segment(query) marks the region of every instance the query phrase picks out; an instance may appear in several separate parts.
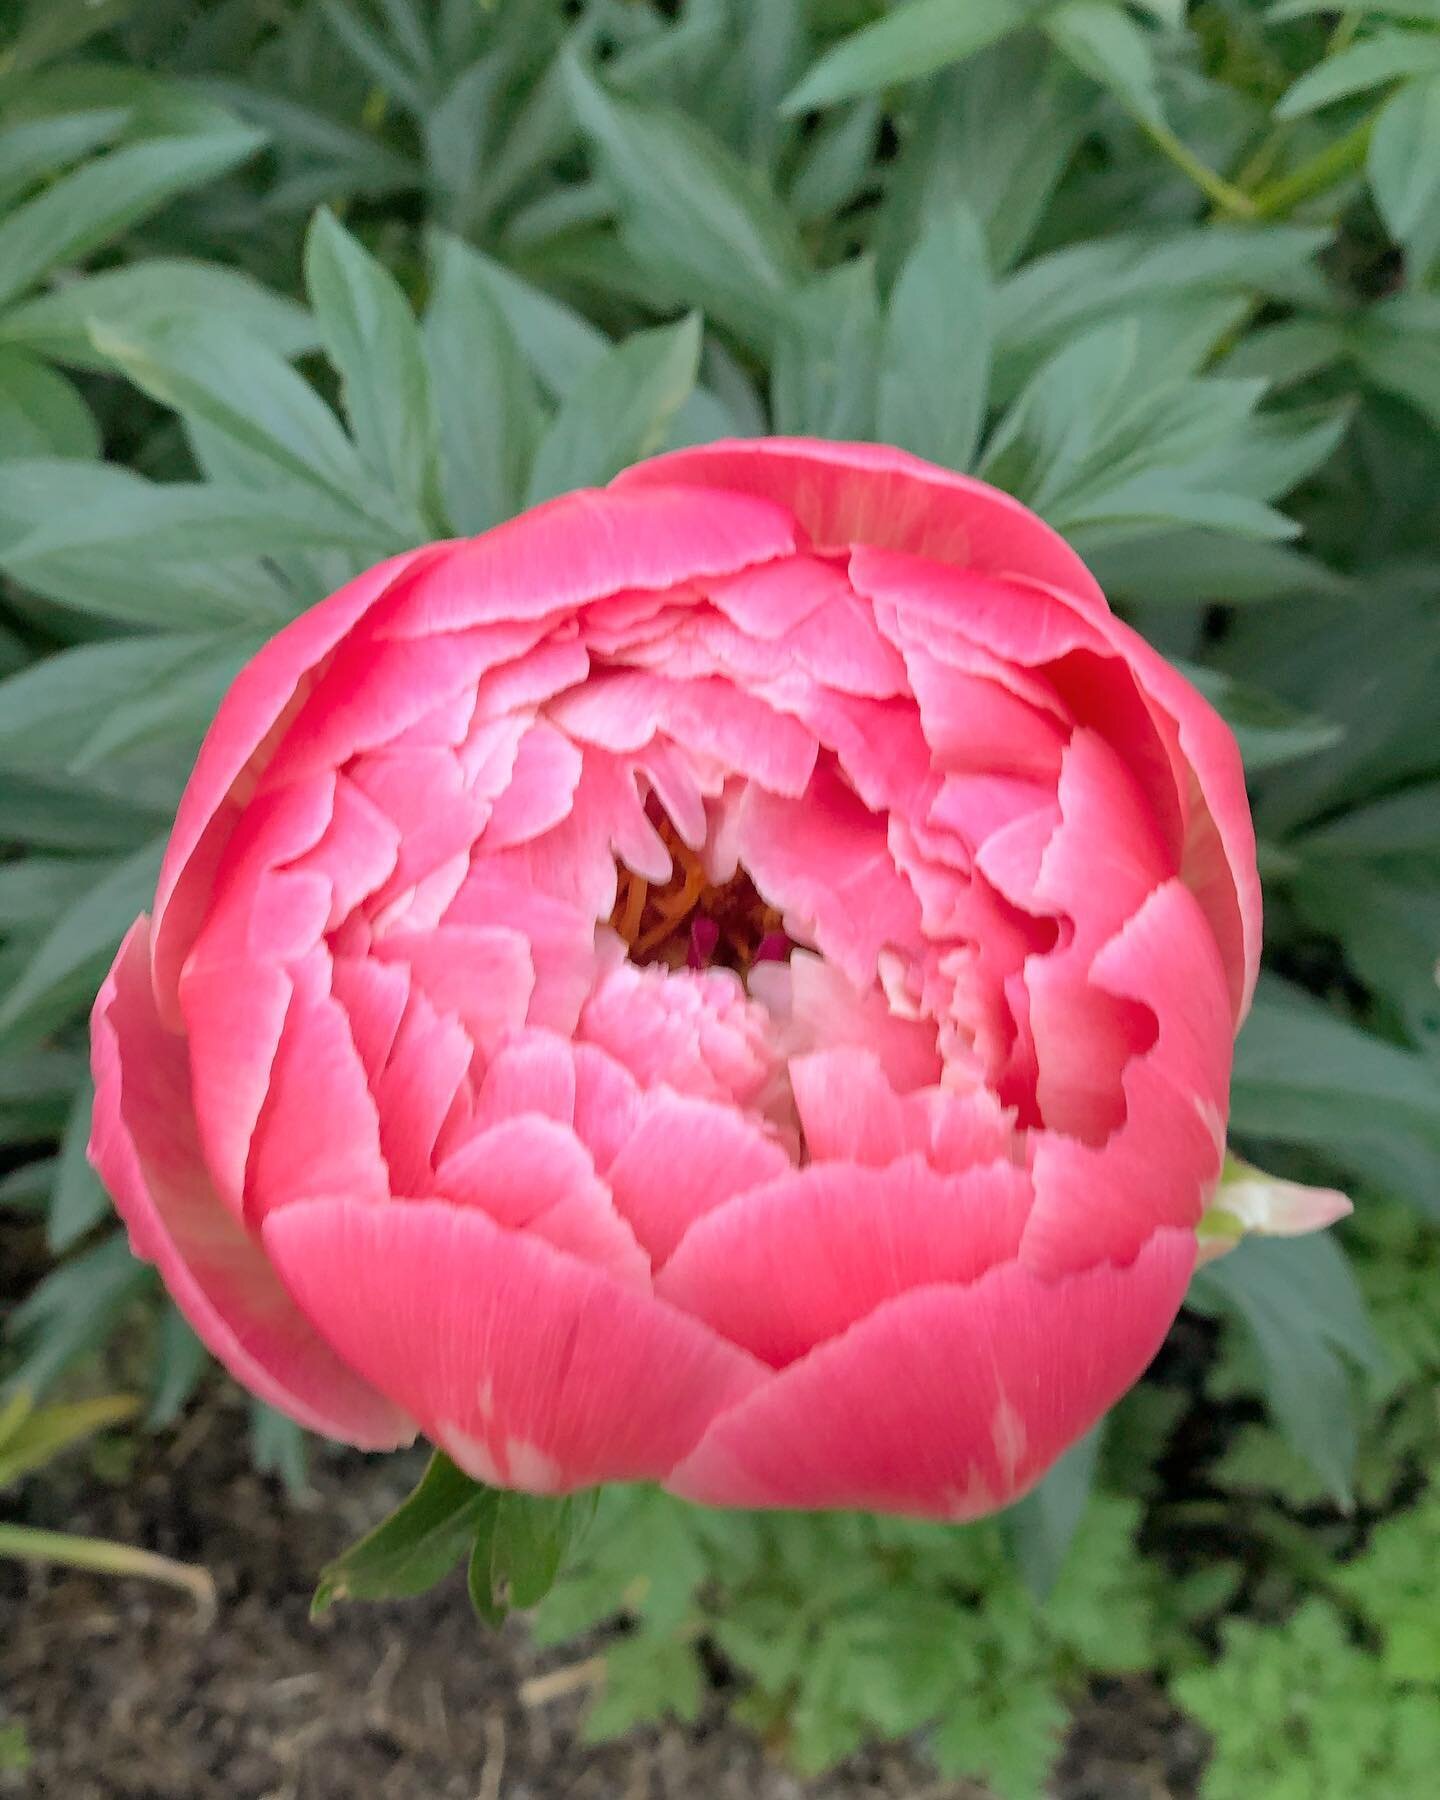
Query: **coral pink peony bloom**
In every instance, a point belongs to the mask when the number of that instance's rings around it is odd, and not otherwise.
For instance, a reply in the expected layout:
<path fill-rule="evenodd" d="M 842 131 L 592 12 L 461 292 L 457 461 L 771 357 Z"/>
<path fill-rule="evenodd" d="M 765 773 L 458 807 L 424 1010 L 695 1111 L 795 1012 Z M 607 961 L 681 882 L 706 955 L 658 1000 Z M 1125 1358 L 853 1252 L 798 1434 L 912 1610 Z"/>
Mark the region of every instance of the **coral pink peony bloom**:
<path fill-rule="evenodd" d="M 151 919 L 135 924 L 96 1005 L 94 1158 L 130 1229 L 203 1339 L 245 1384 L 308 1427 L 371 1448 L 426 1434 L 477 1478 L 540 1492 L 639 1478 L 711 1504 L 868 1507 L 963 1519 L 1017 1497 L 1140 1375 L 1176 1312 L 1196 1258 L 1196 1225 L 1220 1171 L 1233 1036 L 1254 982 L 1260 914 L 1251 825 L 1233 739 L 1194 691 L 1111 612 L 1079 559 L 1009 497 L 886 448 L 772 440 L 680 451 L 468 541 L 429 546 L 372 570 L 283 631 L 238 678 L 207 737 L 178 815 Z"/>

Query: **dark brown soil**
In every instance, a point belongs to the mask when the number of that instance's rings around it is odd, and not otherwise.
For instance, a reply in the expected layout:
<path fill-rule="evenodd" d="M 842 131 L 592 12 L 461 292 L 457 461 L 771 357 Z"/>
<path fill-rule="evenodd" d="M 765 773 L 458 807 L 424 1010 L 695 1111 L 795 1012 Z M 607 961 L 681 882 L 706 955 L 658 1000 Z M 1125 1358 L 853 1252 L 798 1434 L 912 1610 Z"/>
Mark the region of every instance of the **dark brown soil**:
<path fill-rule="evenodd" d="M 144 1582 L 0 1567 L 0 1700 L 8 1717 L 26 1725 L 34 1760 L 27 1774 L 0 1776 L 0 1794 L 75 1800 L 881 1800 L 986 1800 L 979 1788 L 936 1778 L 917 1749 L 891 1748 L 854 1759 L 827 1778 L 807 1785 L 769 1762 L 753 1738 L 726 1720 L 717 1701 L 697 1725 L 647 1730 L 600 1749 L 583 1743 L 579 1728 L 595 1671 L 592 1646 L 537 1652 L 518 1622 L 496 1637 L 479 1630 L 457 1585 L 402 1605 L 339 1607 L 314 1624 L 307 1601 L 319 1566 L 380 1516 L 407 1487 L 414 1465 L 343 1455 L 316 1468 L 313 1497 L 301 1507 L 248 1467 L 242 1411 L 227 1401 L 200 1411 L 174 1439 L 147 1446 L 128 1480 L 107 1487 L 72 1457 L 68 1492 L 57 1470 L 31 1510 L 36 1520 L 109 1535 L 209 1566 L 220 1592 L 217 1616 L 207 1623 L 186 1596 Z M 1080 1710 L 1056 1773 L 1057 1800 L 1190 1800 L 1204 1749 L 1197 1735 L 1143 1682 L 1099 1689 Z"/>

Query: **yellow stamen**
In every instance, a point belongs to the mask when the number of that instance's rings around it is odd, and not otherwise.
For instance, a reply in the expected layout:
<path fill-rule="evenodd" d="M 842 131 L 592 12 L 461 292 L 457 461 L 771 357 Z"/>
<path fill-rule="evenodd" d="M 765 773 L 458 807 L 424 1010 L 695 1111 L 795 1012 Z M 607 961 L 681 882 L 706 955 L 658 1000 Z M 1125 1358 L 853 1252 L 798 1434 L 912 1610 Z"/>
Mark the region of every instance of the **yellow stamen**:
<path fill-rule="evenodd" d="M 614 927 L 625 941 L 633 945 L 645 910 L 650 887 L 645 879 L 628 870 L 620 870 L 620 891 L 612 917 Z"/>

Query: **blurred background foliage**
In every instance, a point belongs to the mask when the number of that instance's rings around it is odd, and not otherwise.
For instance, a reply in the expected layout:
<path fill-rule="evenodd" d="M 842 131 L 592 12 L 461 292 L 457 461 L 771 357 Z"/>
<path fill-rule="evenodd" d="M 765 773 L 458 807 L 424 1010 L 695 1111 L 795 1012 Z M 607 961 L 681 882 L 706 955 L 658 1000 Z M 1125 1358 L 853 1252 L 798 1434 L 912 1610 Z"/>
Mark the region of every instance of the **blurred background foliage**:
<path fill-rule="evenodd" d="M 1250 775 L 1267 887 L 1267 976 L 1238 1050 L 1233 1135 L 1272 1169 L 1349 1186 L 1357 1217 L 1324 1239 L 1248 1245 L 1205 1272 L 1155 1372 L 1035 1495 L 996 1523 L 959 1531 L 856 1518 L 709 1516 L 641 1491 L 607 1495 L 580 1558 L 538 1619 L 549 1639 L 606 1620 L 612 1645 L 597 1734 L 670 1710 L 685 1717 L 721 1668 L 745 1718 L 802 1769 L 821 1769 L 867 1738 L 922 1733 L 940 1767 L 983 1777 L 1008 1800 L 1039 1794 L 1070 1702 L 1104 1673 L 1151 1671 L 1217 1739 L 1204 1794 L 1389 1799 L 1429 1791 L 1440 1750 L 1440 1407 L 1440 4 L 1379 0 L 1344 9 L 1302 0 L 682 0 L 11 0 L 0 13 L 0 1201 L 6 1308 L 0 1403 L 137 1387 L 155 1432 L 206 1401 L 206 1355 L 128 1249 L 86 1164 L 85 1010 L 123 929 L 150 897 L 168 820 L 209 715 L 236 670 L 281 623 L 380 556 L 441 533 L 472 532 L 661 447 L 765 430 L 887 440 L 1008 487 L 1077 543 L 1122 611 L 1192 675 L 1235 727 Z M 302 1487 L 307 1445 L 285 1420 L 254 1409 L 257 1462 Z"/>

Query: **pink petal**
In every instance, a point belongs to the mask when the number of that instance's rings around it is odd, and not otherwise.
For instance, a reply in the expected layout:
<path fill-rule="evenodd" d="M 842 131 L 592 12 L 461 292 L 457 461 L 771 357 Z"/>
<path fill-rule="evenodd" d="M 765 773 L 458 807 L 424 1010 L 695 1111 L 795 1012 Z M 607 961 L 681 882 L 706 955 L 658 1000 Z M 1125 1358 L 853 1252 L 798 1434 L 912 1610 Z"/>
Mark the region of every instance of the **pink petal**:
<path fill-rule="evenodd" d="M 568 816 L 580 777 L 582 762 L 581 752 L 569 738 L 543 720 L 531 728 L 521 742 L 509 783 L 497 800 L 481 840 L 482 853 L 490 853 L 543 835 Z"/>
<path fill-rule="evenodd" d="M 1246 793 L 1243 768 L 1234 736 L 1205 699 L 1136 633 L 1116 619 L 1107 624 L 1108 634 L 1128 659 L 1147 695 L 1175 721 L 1182 749 L 1193 771 L 1204 803 L 1192 817 L 1185 848 L 1183 876 L 1211 922 L 1225 960 L 1237 1029 L 1249 1006 L 1257 979 L 1261 945 L 1262 901 L 1255 857 L 1254 827 Z"/>
<path fill-rule="evenodd" d="M 942 1072 L 934 1020 L 897 1016 L 878 985 L 857 988 L 834 965 L 798 949 L 785 964 L 752 967 L 750 989 L 776 1017 L 779 1041 L 788 1058 L 805 1057 L 811 1052 L 855 1048 L 869 1051 L 890 1087 L 901 1093 L 939 1081 Z"/>
<path fill-rule="evenodd" d="M 634 1234 L 612 1205 L 607 1187 L 597 1176 L 590 1157 L 569 1126 L 529 1113 L 506 1120 L 483 1130 L 447 1158 L 437 1172 L 436 1191 L 456 1203 L 479 1208 L 498 1224 L 510 1230 L 523 1230 L 603 1271 L 623 1285 L 650 1292 L 650 1262 Z"/>
<path fill-rule="evenodd" d="M 444 917 L 443 929 L 500 928 L 517 933 L 527 941 L 534 979 L 524 1017 L 529 1024 L 568 1035 L 574 1029 L 584 1002 L 598 978 L 594 914 L 546 894 L 524 880 L 515 864 L 502 857 L 476 859 Z"/>
<path fill-rule="evenodd" d="M 572 1046 L 575 1076 L 574 1127 L 589 1151 L 598 1171 L 607 1177 L 616 1156 L 634 1132 L 642 1107 L 642 1094 L 632 1075 L 597 1046 L 577 1043 Z"/>
<path fill-rule="evenodd" d="M 508 664 L 534 647 L 549 629 L 547 620 L 505 620 L 461 632 L 413 640 L 380 634 L 373 619 L 368 630 L 354 632 L 336 648 L 277 746 L 266 774 L 272 782 L 291 781 L 341 766 L 351 757 L 390 744 L 455 694 L 473 693 L 480 678 L 495 666 Z M 425 585 L 402 580 L 376 611 L 380 617 L 395 603 L 399 589 Z"/>
<path fill-rule="evenodd" d="M 737 975 L 725 969 L 668 972 L 662 968 L 622 962 L 599 980 L 580 1014 L 579 1040 L 596 1045 L 630 1072 L 643 1088 L 663 1082 L 675 1090 L 710 1100 L 745 1106 L 756 1100 L 775 1072 L 776 1057 L 764 1009 L 747 998 Z"/>
<path fill-rule="evenodd" d="M 265 1245 L 289 1290 L 327 1339 L 413 1413 L 427 1434 L 476 1477 L 553 1493 L 613 1480 L 659 1480 L 687 1453 L 716 1414 L 751 1392 L 762 1377 L 758 1364 L 683 1315 L 524 1234 L 503 1230 L 481 1211 L 433 1200 L 370 1207 L 347 1199 L 322 1199 L 286 1208 L 266 1222 Z"/>
<path fill-rule="evenodd" d="M 207 1168 L 223 1202 L 239 1217 L 243 1216 L 246 1169 L 257 1124 L 269 1090 L 271 1072 L 295 986 L 289 974 L 273 963 L 247 963 L 188 968 L 181 979 L 180 1002 L 188 1038 L 191 1102 Z"/>
<path fill-rule="evenodd" d="M 438 1013 L 456 1018 L 476 1045 L 490 1055 L 506 1032 L 524 1024 L 535 981 L 528 940 L 521 931 L 508 927 L 446 925 L 429 932 L 396 931 L 379 940 L 374 952 L 382 961 L 406 964 L 415 985 L 426 994 Z"/>
<path fill-rule="evenodd" d="M 873 981 L 882 950 L 920 945 L 920 909 L 912 889 L 896 868 L 888 847 L 886 817 L 869 810 L 829 764 L 821 763 L 803 795 L 792 799 L 752 785 L 741 800 L 734 829 L 739 858 L 763 898 L 783 913 L 789 935 L 835 961 L 853 983 L 866 987 Z"/>
<path fill-rule="evenodd" d="M 921 1285 L 967 1283 L 1016 1254 L 1032 1196 L 1026 1173 L 1005 1161 L 942 1176 L 912 1154 L 879 1169 L 840 1164 L 813 1164 L 725 1204 L 693 1225 L 656 1282 L 659 1294 L 771 1365 L 783 1367 L 862 1320 L 880 1304 Z"/>
<path fill-rule="evenodd" d="M 577 1080 L 574 1051 L 565 1039 L 548 1031 L 528 1030 L 506 1039 L 488 1064 L 477 1098 L 473 1124 L 479 1130 L 525 1114 L 536 1114 L 569 1126 L 574 1122 Z"/>
<path fill-rule="evenodd" d="M 221 854 L 253 786 L 252 758 L 262 767 L 265 757 L 257 755 L 314 670 L 405 570 L 431 563 L 444 551 L 432 546 L 382 562 L 300 616 L 272 639 L 236 678 L 210 727 L 181 801 L 160 874 L 153 925 L 156 993 L 163 1015 L 172 1025 L 178 1019 L 176 992 L 179 971 L 204 911 Z"/>
<path fill-rule="evenodd" d="M 293 970 L 294 988 L 269 1074 L 268 1088 L 252 1140 L 246 1178 L 246 1208 L 256 1222 L 272 1209 L 309 1194 L 343 1192 L 371 1201 L 387 1197 L 391 1187 L 381 1148 L 380 1116 L 344 1010 L 329 988 L 329 960 L 323 949 Z M 218 1018 L 207 1029 L 224 1029 Z"/>
<path fill-rule="evenodd" d="M 850 596 L 852 590 L 843 570 L 830 561 L 812 555 L 798 554 L 777 559 L 706 583 L 706 593 L 712 602 L 744 635 L 771 643 L 785 638 L 830 602 Z"/>
<path fill-rule="evenodd" d="M 692 484 L 708 491 L 707 501 L 736 494 L 760 495 L 790 509 L 820 550 L 838 550 L 858 542 L 890 547 L 995 574 L 1029 576 L 1074 590 L 1085 608 L 1104 611 L 1104 600 L 1085 566 L 1061 538 L 1021 504 L 980 481 L 943 470 L 906 453 L 884 446 L 805 439 L 772 438 L 723 442 L 669 453 L 621 473 L 609 491 L 629 494 L 637 489 Z"/>
<path fill-rule="evenodd" d="M 465 1030 L 453 1017 L 441 1016 L 423 992 L 412 989 L 404 1017 L 382 1071 L 371 1080 L 384 1159 L 389 1171 L 388 1193 L 423 1194 L 432 1190 L 431 1172 L 438 1138 L 470 1069 L 475 1048 Z M 307 1193 L 356 1191 L 351 1188 L 316 1184 Z"/>
<path fill-rule="evenodd" d="M 902 1095 L 896 1091 L 873 1050 L 849 1048 L 819 1052 L 791 1061 L 791 1085 L 809 1153 L 816 1162 L 833 1160 L 882 1168 L 908 1153 L 920 1152 L 939 1170 L 953 1172 L 1014 1154 L 1013 1122 L 986 1088 L 963 1094 L 936 1087 Z"/>
<path fill-rule="evenodd" d="M 696 576 L 726 574 L 790 551 L 794 546 L 793 523 L 782 507 L 738 493 L 709 494 L 700 500 L 688 486 L 642 492 L 581 490 L 551 501 L 463 545 L 428 573 L 387 616 L 386 631 L 411 638 L 489 620 L 527 618 L 576 607 L 624 589 L 660 589 Z"/>
<path fill-rule="evenodd" d="M 1125 1123 L 1098 1148 L 1052 1131 L 1035 1137 L 1032 1163 L 1036 1200 L 1021 1251 L 1025 1263 L 1047 1279 L 1090 1266 L 1102 1258 L 1129 1259 L 1157 1226 L 1194 1227 L 1220 1170 L 1232 1050 L 1229 1002 L 1219 952 L 1198 904 L 1178 879 L 1161 886 L 1095 960 L 1091 979 L 1106 992 L 1150 1007 L 1159 1026 L 1153 1048 L 1127 1063 L 1123 1078 Z"/>
<path fill-rule="evenodd" d="M 321 1339 L 290 1300 L 262 1250 L 221 1202 L 210 1184 L 194 1128 L 184 1041 L 161 1025 L 152 993 L 147 924 L 143 918 L 131 928 L 96 1002 L 92 1025 L 96 1097 L 90 1155 L 128 1227 L 136 1254 L 156 1264 L 172 1297 L 205 1345 L 250 1390 L 309 1428 L 368 1449 L 389 1449 L 411 1440 L 413 1427 L 400 1410 L 372 1388 Z"/>
<path fill-rule="evenodd" d="M 697 1449 L 664 1485 L 684 1498 L 725 1506 L 858 1507 L 958 1520 L 977 1516 L 1018 1498 L 1144 1372 L 1181 1302 L 1194 1261 L 1193 1233 L 1161 1230 L 1128 1267 L 1103 1266 L 1049 1284 L 1018 1263 L 1001 1264 L 969 1285 L 919 1288 L 883 1304 L 838 1339 L 824 1343 L 714 1422 Z"/>
<path fill-rule="evenodd" d="M 658 1268 L 697 1219 L 739 1194 L 773 1179 L 791 1166 L 780 1146 L 732 1108 L 659 1089 L 642 1099 L 635 1128 L 605 1172 L 617 1206 Z"/>

